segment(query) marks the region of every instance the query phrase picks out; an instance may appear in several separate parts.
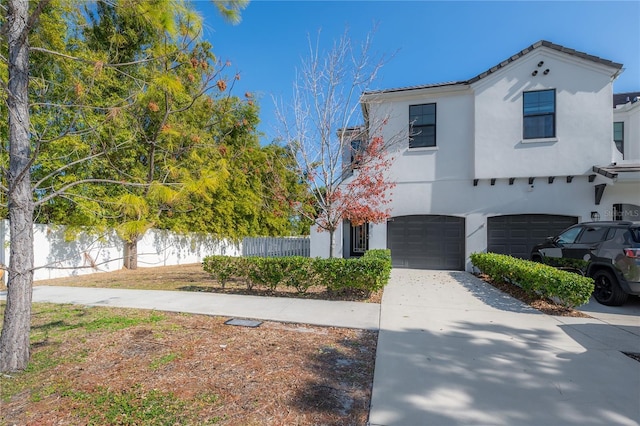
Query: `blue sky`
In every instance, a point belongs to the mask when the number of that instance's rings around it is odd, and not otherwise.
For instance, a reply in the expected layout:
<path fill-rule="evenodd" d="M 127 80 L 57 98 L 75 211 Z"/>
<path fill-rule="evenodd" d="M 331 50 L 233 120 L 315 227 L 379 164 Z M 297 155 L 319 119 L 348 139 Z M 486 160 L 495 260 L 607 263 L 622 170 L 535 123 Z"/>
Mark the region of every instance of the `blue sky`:
<path fill-rule="evenodd" d="M 347 29 L 356 43 L 377 24 L 373 47 L 374 53 L 394 56 L 383 68 L 373 88 L 390 88 L 468 79 L 482 72 L 537 41 L 543 39 L 574 49 L 624 64 L 625 70 L 614 84 L 614 92 L 640 91 L 640 2 L 636 1 L 489 1 L 447 1 L 277 1 L 255 0 L 242 12 L 242 22 L 235 26 L 224 22 L 209 0 L 198 0 L 193 3 L 205 18 L 205 36 L 213 45 L 214 51 L 220 59 L 232 61 L 231 71 L 240 73 L 241 79 L 233 90 L 241 97 L 247 91 L 256 94 L 261 108 L 261 123 L 259 130 L 264 133 L 263 143 L 272 141 L 276 124 L 272 96 L 286 100 L 291 96 L 296 69 L 308 51 L 307 36 L 315 37 L 320 29 L 322 44 L 329 45 Z"/>

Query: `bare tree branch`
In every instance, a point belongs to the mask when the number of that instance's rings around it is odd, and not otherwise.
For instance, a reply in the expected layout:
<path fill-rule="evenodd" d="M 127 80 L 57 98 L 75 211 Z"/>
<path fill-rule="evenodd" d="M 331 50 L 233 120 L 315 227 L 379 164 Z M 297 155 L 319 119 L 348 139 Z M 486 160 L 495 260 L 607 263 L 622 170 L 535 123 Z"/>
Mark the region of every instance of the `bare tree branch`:
<path fill-rule="evenodd" d="M 333 233 L 345 219 L 376 222 L 385 218 L 380 206 L 385 203 L 385 189 L 391 187 L 392 183 L 385 180 L 384 167 L 388 167 L 391 158 L 384 149 L 392 145 L 394 137 L 382 143 L 381 136 L 385 121 L 371 122 L 371 117 L 362 117 L 360 113 L 367 110 L 360 105 L 360 95 L 368 90 L 386 61 L 385 57 L 372 57 L 372 33 L 368 34 L 362 44 L 356 49 L 347 30 L 325 53 L 320 46 L 320 33 L 315 40 L 308 39 L 308 56 L 303 61 L 294 81 L 292 104 L 287 108 L 280 102 L 276 102 L 276 115 L 280 124 L 279 139 L 285 142 L 295 155 L 298 171 L 308 184 L 315 212 L 301 211 L 302 215 L 313 216 L 317 226 L 329 231 L 332 244 L 329 255 L 333 254 Z M 357 153 L 358 171 L 351 165 L 352 143 L 357 141 L 361 148 Z M 357 198 L 368 199 L 369 205 L 364 204 Z"/>

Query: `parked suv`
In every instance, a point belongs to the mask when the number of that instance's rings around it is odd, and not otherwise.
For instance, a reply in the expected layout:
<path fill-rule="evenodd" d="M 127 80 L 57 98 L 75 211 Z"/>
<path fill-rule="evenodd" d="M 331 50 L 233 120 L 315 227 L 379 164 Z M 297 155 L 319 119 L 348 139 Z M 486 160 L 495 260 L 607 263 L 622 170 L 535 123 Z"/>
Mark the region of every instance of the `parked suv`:
<path fill-rule="evenodd" d="M 622 305 L 630 295 L 640 296 L 640 222 L 614 221 L 616 222 L 591 222 L 581 223 L 568 228 L 557 236 L 548 238 L 544 243 L 536 245 L 531 251 L 531 260 L 580 273 L 592 277 L 595 282 L 594 297 L 600 304 L 615 306 Z"/>

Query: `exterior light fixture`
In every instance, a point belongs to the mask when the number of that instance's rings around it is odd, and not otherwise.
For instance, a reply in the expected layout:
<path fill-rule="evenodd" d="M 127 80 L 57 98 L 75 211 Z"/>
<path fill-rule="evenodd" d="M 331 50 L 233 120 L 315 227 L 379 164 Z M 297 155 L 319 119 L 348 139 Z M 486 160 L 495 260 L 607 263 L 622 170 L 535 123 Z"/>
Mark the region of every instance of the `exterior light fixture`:
<path fill-rule="evenodd" d="M 591 214 L 591 219 L 594 221 L 599 221 L 600 219 L 600 214 L 596 211 L 592 211 Z"/>

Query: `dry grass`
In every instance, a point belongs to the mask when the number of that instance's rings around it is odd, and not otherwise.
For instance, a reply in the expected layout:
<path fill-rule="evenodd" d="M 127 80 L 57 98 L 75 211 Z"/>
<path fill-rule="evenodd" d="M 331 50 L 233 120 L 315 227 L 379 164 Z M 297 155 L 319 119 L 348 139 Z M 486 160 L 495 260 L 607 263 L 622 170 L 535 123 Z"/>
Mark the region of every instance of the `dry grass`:
<path fill-rule="evenodd" d="M 363 425 L 367 420 L 372 382 L 377 332 L 266 322 L 256 328 L 224 325 L 226 318 L 108 308 L 92 308 L 64 305 L 34 304 L 31 361 L 28 371 L 0 378 L 1 400 L 0 425 L 124 424 L 131 425 L 152 424 L 291 425 Z"/>
<path fill-rule="evenodd" d="M 278 425 L 363 425 L 367 421 L 373 378 L 377 333 L 370 331 L 267 322 L 255 328 L 224 325 L 228 318 L 107 308 L 91 308 L 67 305 L 34 304 L 32 323 L 32 359 L 27 371 L 0 379 L 0 425 L 124 424 L 131 425 L 165 424 Z M 204 291 L 289 297 L 326 298 L 374 302 L 380 300 L 382 292 L 365 299 L 357 294 L 329 294 L 322 288 L 313 288 L 304 296 L 291 291 L 270 292 L 259 288 L 248 293 L 243 282 L 228 283 L 224 291 L 199 264 L 120 271 L 40 281 L 34 285 L 53 285 L 186 291 Z"/>
<path fill-rule="evenodd" d="M 295 289 L 283 287 L 274 291 L 256 286 L 251 290 L 247 290 L 246 282 L 230 280 L 223 289 L 216 280 L 212 278 L 210 274 L 204 271 L 201 264 L 188 264 L 186 265 L 170 266 L 150 268 L 140 268 L 136 270 L 123 270 L 70 277 L 36 281 L 33 285 L 71 286 L 109 288 L 120 288 L 150 290 L 167 290 L 209 292 L 233 294 L 244 294 L 281 297 L 294 297 L 310 299 L 335 300 L 347 300 L 374 303 L 380 303 L 382 295 L 382 290 L 369 295 L 357 292 L 345 293 L 328 293 L 325 287 L 318 286 L 312 287 L 305 293 L 299 293 Z"/>

